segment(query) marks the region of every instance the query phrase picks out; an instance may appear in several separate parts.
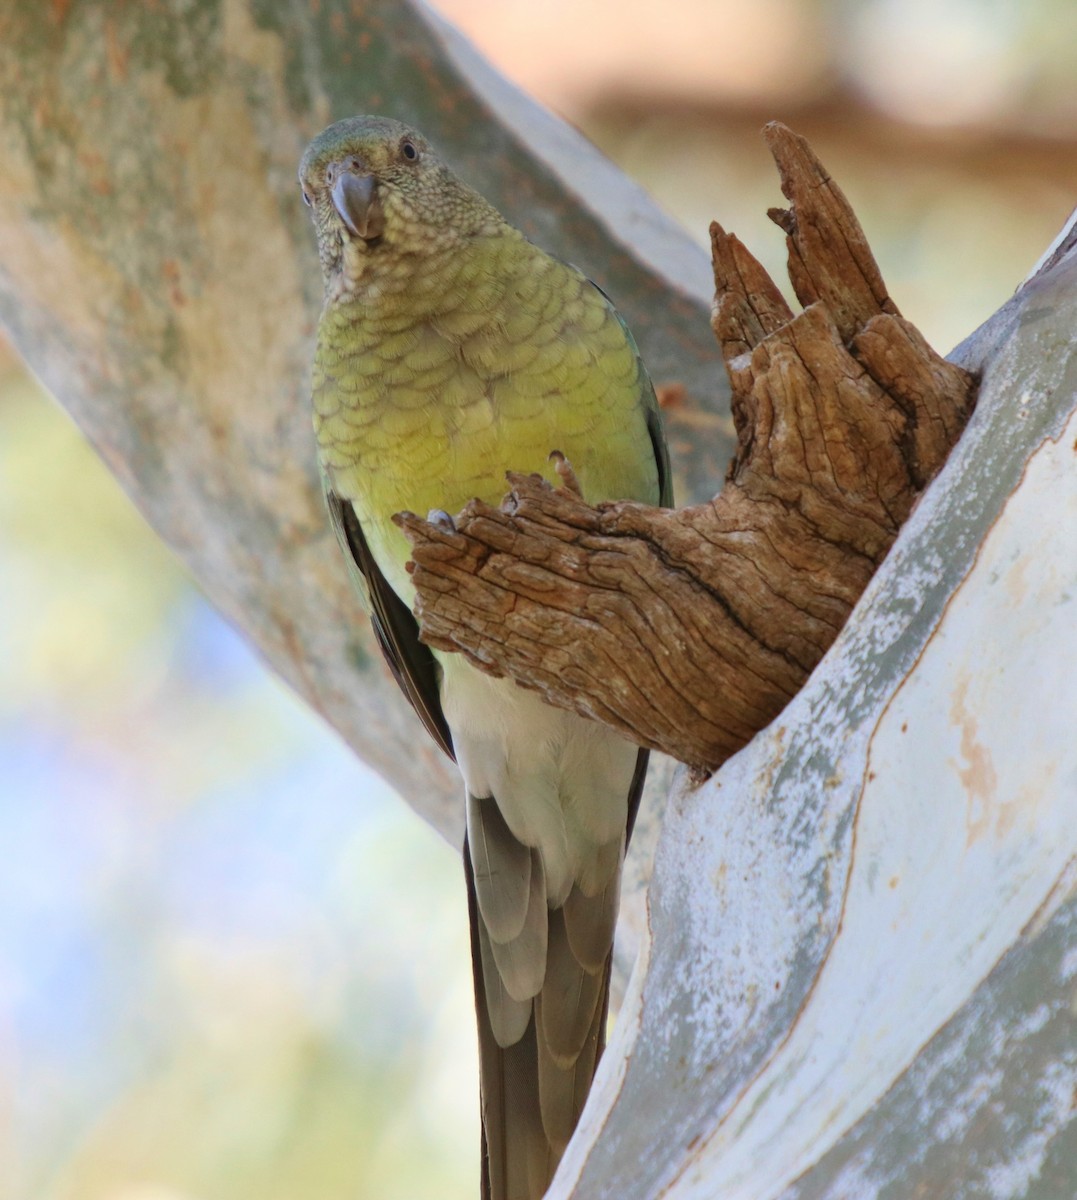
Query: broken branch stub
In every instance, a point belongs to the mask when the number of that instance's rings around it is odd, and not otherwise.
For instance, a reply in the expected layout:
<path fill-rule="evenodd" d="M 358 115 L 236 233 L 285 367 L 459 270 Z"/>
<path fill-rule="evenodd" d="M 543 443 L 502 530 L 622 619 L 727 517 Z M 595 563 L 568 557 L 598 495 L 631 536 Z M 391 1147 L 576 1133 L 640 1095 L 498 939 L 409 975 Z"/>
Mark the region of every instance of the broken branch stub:
<path fill-rule="evenodd" d="M 740 242 L 716 224 L 711 229 L 716 291 L 712 322 L 732 384 L 738 447 L 722 491 L 708 503 L 672 511 L 622 501 L 591 507 L 569 491 L 553 488 L 537 476 L 508 475 L 511 493 L 499 508 L 472 501 L 448 530 L 406 513 L 399 521 L 413 544 L 412 572 L 423 639 L 436 648 L 460 652 L 485 671 L 514 678 L 556 705 L 578 711 L 697 768 L 713 769 L 773 719 L 800 687 L 836 636 L 924 486 L 940 468 L 973 408 L 973 377 L 938 356 L 892 303 L 853 211 L 803 139 L 774 123 L 765 132 L 791 206 L 775 216 L 788 237 L 790 274 L 804 310 L 794 315 L 765 271 Z"/>

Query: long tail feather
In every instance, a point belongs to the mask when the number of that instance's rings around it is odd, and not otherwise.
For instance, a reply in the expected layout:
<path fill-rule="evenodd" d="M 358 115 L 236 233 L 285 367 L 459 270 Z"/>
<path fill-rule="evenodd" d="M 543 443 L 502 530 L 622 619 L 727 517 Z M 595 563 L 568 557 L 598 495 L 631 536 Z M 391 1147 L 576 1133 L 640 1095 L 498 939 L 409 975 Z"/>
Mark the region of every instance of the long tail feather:
<path fill-rule="evenodd" d="M 541 1200 L 576 1126 L 604 1048 L 618 879 L 591 898 L 575 886 L 563 907 L 550 909 L 544 925 L 542 979 L 524 982 L 511 955 L 511 943 L 493 944 L 481 910 L 471 846 L 465 839 L 464 854 L 472 945 L 472 960 L 480 1062 L 482 1134 L 482 1200 Z M 493 850 L 508 831 L 497 827 L 496 839 L 487 835 L 477 855 L 483 888 L 496 887 L 501 895 L 518 895 L 517 905 L 524 904 L 522 886 L 492 877 L 521 857 L 506 846 Z M 627 832 L 631 830 L 646 769 L 647 754 L 641 750 L 629 797 Z M 468 838 L 481 834 L 478 805 L 493 805 L 493 801 L 469 799 Z M 514 999 L 505 988 L 503 976 L 506 968 L 522 982 L 515 990 L 534 991 L 534 1000 Z M 511 920 L 522 947 L 529 938 L 531 897 L 527 921 Z M 542 867 L 536 856 L 530 863 L 530 892 L 539 889 Z"/>

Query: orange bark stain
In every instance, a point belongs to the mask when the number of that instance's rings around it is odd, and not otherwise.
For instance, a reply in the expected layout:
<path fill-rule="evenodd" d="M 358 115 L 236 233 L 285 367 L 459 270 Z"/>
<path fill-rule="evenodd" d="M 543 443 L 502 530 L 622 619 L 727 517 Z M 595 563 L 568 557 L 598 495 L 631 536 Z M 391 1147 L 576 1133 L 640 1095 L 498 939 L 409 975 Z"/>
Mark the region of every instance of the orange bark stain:
<path fill-rule="evenodd" d="M 133 315 L 142 313 L 145 307 L 143 294 L 139 288 L 129 285 L 123 289 L 121 296 L 121 302 L 124 310 Z"/>
<path fill-rule="evenodd" d="M 969 847 L 990 831 L 997 799 L 998 778 L 989 747 L 979 740 L 977 722 L 967 706 L 969 683 L 968 677 L 962 677 L 954 690 L 949 719 L 960 729 L 960 754 L 964 765 L 957 765 L 957 773 L 966 794 L 966 843 Z"/>
<path fill-rule="evenodd" d="M 415 61 L 415 65 L 418 69 L 421 75 L 427 82 L 431 88 L 436 90 L 440 85 L 437 66 L 430 56 L 426 55 L 417 55 Z"/>
<path fill-rule="evenodd" d="M 176 260 L 169 258 L 162 262 L 161 270 L 173 305 L 177 307 L 183 306 L 187 300 L 180 283 L 181 276 L 179 264 Z"/>
<path fill-rule="evenodd" d="M 288 617 L 271 611 L 269 616 L 276 626 L 287 655 L 295 667 L 304 691 L 307 696 L 317 695 L 317 688 L 308 668 L 309 657 L 297 632 L 294 622 Z"/>
<path fill-rule="evenodd" d="M 129 56 L 128 48 L 122 44 L 117 33 L 114 21 L 106 19 L 105 27 L 106 57 L 110 70 L 114 77 L 121 81 L 126 79 Z"/>
<path fill-rule="evenodd" d="M 655 385 L 655 393 L 659 407 L 665 410 L 681 407 L 687 400 L 687 390 L 684 384 L 678 381 L 674 381 Z"/>
<path fill-rule="evenodd" d="M 51 6 L 52 16 L 55 23 L 60 24 L 64 24 L 71 5 L 71 0 L 52 0 Z"/>
<path fill-rule="evenodd" d="M 346 31 L 346 23 L 344 15 L 339 12 L 334 12 L 330 18 L 330 26 L 333 33 L 338 36 L 343 36 Z"/>
<path fill-rule="evenodd" d="M 1032 560 L 1027 556 L 1022 556 L 1014 562 L 1005 576 L 1005 586 L 1012 603 L 1016 607 L 1020 606 L 1028 593 L 1028 587 L 1027 574 Z"/>
<path fill-rule="evenodd" d="M 107 175 L 107 165 L 103 157 L 98 153 L 90 151 L 83 151 L 78 154 L 78 161 L 80 165 L 86 172 L 86 188 L 95 194 L 103 196 L 111 195 L 114 189 Z"/>

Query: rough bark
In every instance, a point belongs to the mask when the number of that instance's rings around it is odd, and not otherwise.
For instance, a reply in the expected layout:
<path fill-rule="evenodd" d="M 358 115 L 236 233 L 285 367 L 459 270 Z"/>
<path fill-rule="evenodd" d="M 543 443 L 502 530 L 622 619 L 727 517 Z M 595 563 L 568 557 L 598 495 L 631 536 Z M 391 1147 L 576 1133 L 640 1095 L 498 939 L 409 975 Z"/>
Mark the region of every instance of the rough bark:
<path fill-rule="evenodd" d="M 510 675 L 552 702 L 612 724 L 633 739 L 699 768 L 713 768 L 769 723 L 794 696 L 835 638 L 924 487 L 938 471 L 965 423 L 976 393 L 971 375 L 935 354 L 890 299 L 862 231 L 846 200 L 802 139 L 776 123 L 766 131 L 791 208 L 771 213 L 788 235 L 790 278 L 804 310 L 795 317 L 761 266 L 735 237 L 712 225 L 716 298 L 712 323 L 729 371 L 738 444 L 725 487 L 711 502 L 667 512 L 623 502 L 591 508 L 569 488 L 552 489 L 538 477 L 509 476 L 513 491 L 499 510 L 475 501 L 450 526 L 405 515 L 401 522 L 413 542 L 414 574 L 424 639 L 437 648 L 460 651 L 489 673 Z"/>
<path fill-rule="evenodd" d="M 1077 610 L 1077 214 L 1054 260 L 953 357 L 983 379 L 975 412 L 955 450 L 908 520 L 830 652 L 782 715 L 698 789 L 682 778 L 667 807 L 654 870 L 641 958 L 582 1122 L 549 1200 L 1057 1200 L 1077 1194 L 1077 953 L 1077 674 L 1073 669 Z"/>

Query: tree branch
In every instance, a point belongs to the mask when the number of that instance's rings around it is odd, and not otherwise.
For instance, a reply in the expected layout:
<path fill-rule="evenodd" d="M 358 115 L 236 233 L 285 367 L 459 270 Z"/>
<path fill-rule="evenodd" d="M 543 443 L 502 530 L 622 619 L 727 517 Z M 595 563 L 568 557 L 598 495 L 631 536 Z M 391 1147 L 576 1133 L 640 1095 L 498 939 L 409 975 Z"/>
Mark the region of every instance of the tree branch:
<path fill-rule="evenodd" d="M 571 129 L 508 84 L 423 4 L 395 0 L 298 6 L 241 0 L 192 10 L 183 0 L 124 6 L 93 0 L 70 6 L 21 1 L 0 15 L 0 243 L 0 322 L 18 351 L 77 422 L 155 530 L 180 557 L 207 596 L 248 638 L 267 662 L 425 817 L 458 845 L 464 829 L 457 773 L 433 745 L 415 737 L 414 714 L 384 667 L 323 512 L 310 423 L 307 376 L 322 288 L 314 238 L 296 183 L 296 166 L 306 142 L 331 120 L 380 111 L 418 125 L 467 179 L 540 243 L 594 275 L 626 312 L 658 383 L 679 387 L 684 430 L 702 420 L 726 448 L 732 431 L 723 397 L 710 395 L 716 360 L 700 286 L 706 258 L 642 193 Z M 713 491 L 713 461 L 673 425 L 677 477 L 699 498 Z"/>
<path fill-rule="evenodd" d="M 591 508 L 569 489 L 553 489 L 538 477 L 509 476 L 512 492 L 499 510 L 474 501 L 449 529 L 405 514 L 400 523 L 413 542 L 413 572 L 424 639 L 436 648 L 460 651 L 488 673 L 510 675 L 556 704 L 608 723 L 631 738 L 700 768 L 714 768 L 773 719 L 800 687 L 834 639 L 924 487 L 940 468 L 972 409 L 973 377 L 935 354 L 889 298 L 856 217 L 803 139 L 774 123 L 766 134 L 792 208 L 771 214 L 788 234 L 791 280 L 804 310 L 794 317 L 762 267 L 733 235 L 711 226 L 716 297 L 712 323 L 729 372 L 738 445 L 723 491 L 708 503 L 667 512 L 624 501 Z"/>
<path fill-rule="evenodd" d="M 639 966 L 579 1128 L 550 1192 L 551 1200 L 696 1200 L 700 1195 L 812 1200 L 991 1196 L 1050 1200 L 1072 1192 L 1077 1060 L 1073 996 L 1077 921 L 1077 748 L 1069 716 L 1077 707 L 1077 673 L 1072 671 L 1077 551 L 1077 261 L 1071 226 L 1063 250 L 954 354 L 983 380 L 976 411 L 941 473 L 913 511 L 830 653 L 781 716 L 700 787 L 676 786 L 664 813 Z"/>

